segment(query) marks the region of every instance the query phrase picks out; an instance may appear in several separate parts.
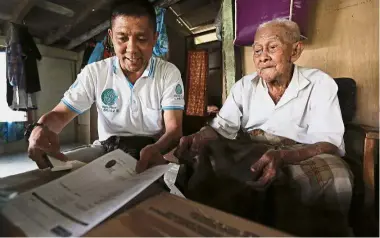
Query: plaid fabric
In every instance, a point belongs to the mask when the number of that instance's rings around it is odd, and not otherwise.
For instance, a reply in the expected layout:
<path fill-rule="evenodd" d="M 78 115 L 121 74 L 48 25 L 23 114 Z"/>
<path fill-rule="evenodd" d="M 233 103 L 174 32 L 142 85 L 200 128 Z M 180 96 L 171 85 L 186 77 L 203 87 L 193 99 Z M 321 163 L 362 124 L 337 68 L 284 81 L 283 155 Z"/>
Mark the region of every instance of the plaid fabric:
<path fill-rule="evenodd" d="M 246 186 L 246 182 L 254 179 L 249 167 L 256 161 L 269 149 L 293 149 L 304 145 L 289 139 L 273 135 L 260 130 L 255 130 L 247 134 L 239 135 L 239 139 L 235 140 L 220 139 L 209 143 L 203 153 L 195 158 L 186 160 L 195 162 L 182 165 L 179 171 L 176 183 L 183 189 L 185 197 L 230 213 L 271 226 L 297 236 L 349 236 L 348 215 L 352 193 L 353 176 L 345 163 L 340 157 L 324 154 L 313 157 L 294 165 L 288 165 L 282 168 L 276 181 L 264 191 L 259 191 Z"/>
<path fill-rule="evenodd" d="M 273 185 L 276 216 L 275 224 L 277 228 L 284 230 L 293 234 L 308 236 L 322 236 L 327 234 L 330 236 L 345 236 L 349 235 L 348 222 L 348 214 L 350 207 L 353 185 L 353 176 L 346 162 L 341 158 L 337 156 L 328 154 L 321 154 L 303 161 L 296 165 L 288 165 L 283 168 L 280 177 Z M 259 130 L 250 133 L 251 141 L 269 144 L 275 148 L 288 149 L 294 149 L 304 146 L 287 138 L 279 137 Z"/>

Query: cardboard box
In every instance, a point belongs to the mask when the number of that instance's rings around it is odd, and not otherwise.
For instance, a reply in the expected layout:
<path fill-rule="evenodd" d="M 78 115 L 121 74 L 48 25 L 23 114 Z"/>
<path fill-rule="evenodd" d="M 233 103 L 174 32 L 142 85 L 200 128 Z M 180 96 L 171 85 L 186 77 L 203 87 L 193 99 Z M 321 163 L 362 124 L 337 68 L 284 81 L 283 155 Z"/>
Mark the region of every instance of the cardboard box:
<path fill-rule="evenodd" d="M 262 236 L 290 236 L 287 234 L 264 226 L 220 211 L 207 206 L 178 197 L 165 192 L 150 198 L 131 209 L 101 224 L 90 231 L 84 236 L 99 237 L 141 236 L 158 237 L 164 236 L 181 237 L 197 237 L 204 236 L 209 237 L 226 236 L 230 237 L 247 236 L 253 237 Z"/>

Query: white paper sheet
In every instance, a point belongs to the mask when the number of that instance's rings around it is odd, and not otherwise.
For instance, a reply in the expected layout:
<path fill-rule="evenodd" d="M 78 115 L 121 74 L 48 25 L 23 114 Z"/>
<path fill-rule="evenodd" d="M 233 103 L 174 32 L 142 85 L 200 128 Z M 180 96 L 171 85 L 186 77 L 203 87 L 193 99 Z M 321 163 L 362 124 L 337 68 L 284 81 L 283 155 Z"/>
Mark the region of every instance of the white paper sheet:
<path fill-rule="evenodd" d="M 120 150 L 116 150 L 103 156 L 83 167 L 69 174 L 33 190 L 27 192 L 19 196 L 7 203 L 2 212 L 6 217 L 22 230 L 28 236 L 81 236 L 112 214 L 133 198 L 169 170 L 170 165 L 163 165 L 154 167 L 140 174 L 136 174 L 134 170 L 136 163 L 134 158 Z"/>

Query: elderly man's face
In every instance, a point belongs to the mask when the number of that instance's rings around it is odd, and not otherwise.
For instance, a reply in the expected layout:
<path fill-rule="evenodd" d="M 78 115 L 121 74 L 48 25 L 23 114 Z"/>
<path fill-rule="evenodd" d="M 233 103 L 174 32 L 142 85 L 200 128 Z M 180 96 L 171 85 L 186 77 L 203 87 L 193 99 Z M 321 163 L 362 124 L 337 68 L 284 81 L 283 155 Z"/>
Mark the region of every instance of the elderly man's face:
<path fill-rule="evenodd" d="M 152 27 L 147 16 L 136 17 L 130 16 L 118 16 L 113 20 L 112 29 L 108 31 L 110 36 L 111 36 L 115 51 L 116 54 L 119 59 L 120 65 L 123 70 L 133 73 L 143 70 L 152 55 L 153 49 L 157 39 L 158 34 L 154 32 L 153 25 Z"/>
<path fill-rule="evenodd" d="M 297 44 L 289 42 L 286 34 L 288 33 L 283 27 L 275 26 L 268 26 L 258 30 L 255 36 L 255 40 L 253 46 L 253 59 L 259 76 L 264 80 L 269 83 L 280 78 L 284 75 L 289 75 L 292 67 L 293 62 L 299 58 L 300 52 L 297 52 Z"/>

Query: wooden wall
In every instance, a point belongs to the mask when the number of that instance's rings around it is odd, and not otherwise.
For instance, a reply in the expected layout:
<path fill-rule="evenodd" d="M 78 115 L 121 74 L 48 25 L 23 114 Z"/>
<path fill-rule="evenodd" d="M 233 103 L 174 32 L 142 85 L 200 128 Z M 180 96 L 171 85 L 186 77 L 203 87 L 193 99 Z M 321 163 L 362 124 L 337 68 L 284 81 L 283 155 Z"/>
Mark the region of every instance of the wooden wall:
<path fill-rule="evenodd" d="M 358 97 L 357 101 L 358 107 L 356 114 L 355 122 L 378 127 L 379 123 L 379 0 L 317 0 L 312 17 L 311 15 L 309 40 L 306 41 L 305 49 L 301 57 L 296 63 L 303 66 L 318 68 L 328 73 L 333 77 L 351 77 L 357 82 L 358 90 Z M 243 73 L 247 74 L 255 71 L 252 59 L 252 52 L 250 47 L 244 47 L 242 51 L 243 55 Z"/>

